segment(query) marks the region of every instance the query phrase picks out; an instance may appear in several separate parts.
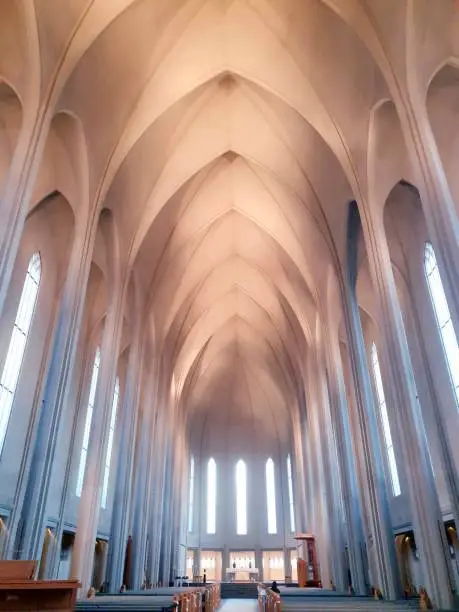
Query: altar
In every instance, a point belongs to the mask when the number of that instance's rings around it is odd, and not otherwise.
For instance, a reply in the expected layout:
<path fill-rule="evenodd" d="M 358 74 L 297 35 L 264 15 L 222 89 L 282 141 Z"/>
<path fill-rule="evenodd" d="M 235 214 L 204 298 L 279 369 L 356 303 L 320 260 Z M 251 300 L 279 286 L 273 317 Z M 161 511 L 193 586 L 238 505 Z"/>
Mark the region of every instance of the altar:
<path fill-rule="evenodd" d="M 227 568 L 226 571 L 227 580 L 230 582 L 250 582 L 248 581 L 257 582 L 258 580 L 259 571 L 258 568 Z"/>

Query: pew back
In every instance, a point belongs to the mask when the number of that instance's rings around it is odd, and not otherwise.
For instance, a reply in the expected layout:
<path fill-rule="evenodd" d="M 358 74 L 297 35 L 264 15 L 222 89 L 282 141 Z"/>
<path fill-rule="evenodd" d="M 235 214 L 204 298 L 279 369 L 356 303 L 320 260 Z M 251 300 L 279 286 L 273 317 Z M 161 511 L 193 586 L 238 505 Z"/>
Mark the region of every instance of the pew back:
<path fill-rule="evenodd" d="M 8 582 L 12 580 L 21 580 L 23 581 L 32 579 L 34 575 L 36 566 L 36 561 L 22 560 L 0 560 L 0 582 Z"/>

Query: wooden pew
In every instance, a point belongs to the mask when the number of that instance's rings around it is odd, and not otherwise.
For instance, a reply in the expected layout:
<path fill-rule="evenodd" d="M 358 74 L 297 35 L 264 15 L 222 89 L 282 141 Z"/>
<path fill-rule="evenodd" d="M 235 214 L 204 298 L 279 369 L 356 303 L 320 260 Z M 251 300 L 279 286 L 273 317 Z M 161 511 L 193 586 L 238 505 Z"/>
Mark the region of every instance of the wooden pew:
<path fill-rule="evenodd" d="M 281 602 L 280 595 L 274 592 L 268 588 L 266 592 L 266 612 L 281 612 Z"/>
<path fill-rule="evenodd" d="M 115 601 L 120 606 L 125 605 L 125 609 L 130 610 L 132 605 L 139 606 L 145 605 L 148 606 L 148 602 L 142 604 L 142 599 L 153 601 L 156 597 L 162 597 L 171 596 L 178 605 L 181 611 L 188 612 L 214 612 L 219 607 L 220 601 L 220 585 L 216 583 L 208 583 L 205 585 L 190 587 L 160 587 L 149 589 L 127 591 L 120 594 L 98 593 L 95 600 L 100 606 L 105 605 L 104 601 Z M 82 609 L 83 603 L 78 601 L 77 609 Z"/>
<path fill-rule="evenodd" d="M 116 595 L 100 597 L 89 600 L 78 600 L 75 607 L 76 612 L 158 612 L 167 612 L 179 609 L 179 603 L 174 596 L 170 595 L 144 597 L 126 596 Z"/>
<path fill-rule="evenodd" d="M 0 612 L 43 611 L 63 612 L 73 610 L 75 604 L 77 592 L 80 585 L 77 581 L 32 580 L 36 565 L 36 561 L 0 561 Z"/>

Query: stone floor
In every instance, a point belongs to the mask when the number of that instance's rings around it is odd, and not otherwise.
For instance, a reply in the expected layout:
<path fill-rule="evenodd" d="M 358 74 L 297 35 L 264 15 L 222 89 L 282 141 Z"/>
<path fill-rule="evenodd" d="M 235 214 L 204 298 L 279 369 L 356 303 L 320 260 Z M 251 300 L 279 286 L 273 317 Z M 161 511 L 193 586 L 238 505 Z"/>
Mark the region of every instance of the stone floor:
<path fill-rule="evenodd" d="M 230 612 L 257 612 L 257 600 L 251 599 L 225 599 L 219 609 L 219 611 Z"/>

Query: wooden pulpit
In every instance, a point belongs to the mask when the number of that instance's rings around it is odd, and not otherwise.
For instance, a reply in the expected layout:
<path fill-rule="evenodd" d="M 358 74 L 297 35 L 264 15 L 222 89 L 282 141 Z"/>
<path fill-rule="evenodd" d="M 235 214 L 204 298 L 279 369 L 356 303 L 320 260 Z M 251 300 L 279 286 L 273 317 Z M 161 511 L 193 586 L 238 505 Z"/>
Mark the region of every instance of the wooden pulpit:
<path fill-rule="evenodd" d="M 303 554 L 304 558 L 299 558 L 297 564 L 298 582 L 300 587 L 311 586 L 315 586 L 320 587 L 321 585 L 317 559 L 315 539 L 313 535 L 309 534 L 296 534 L 295 539 L 303 543 Z"/>

